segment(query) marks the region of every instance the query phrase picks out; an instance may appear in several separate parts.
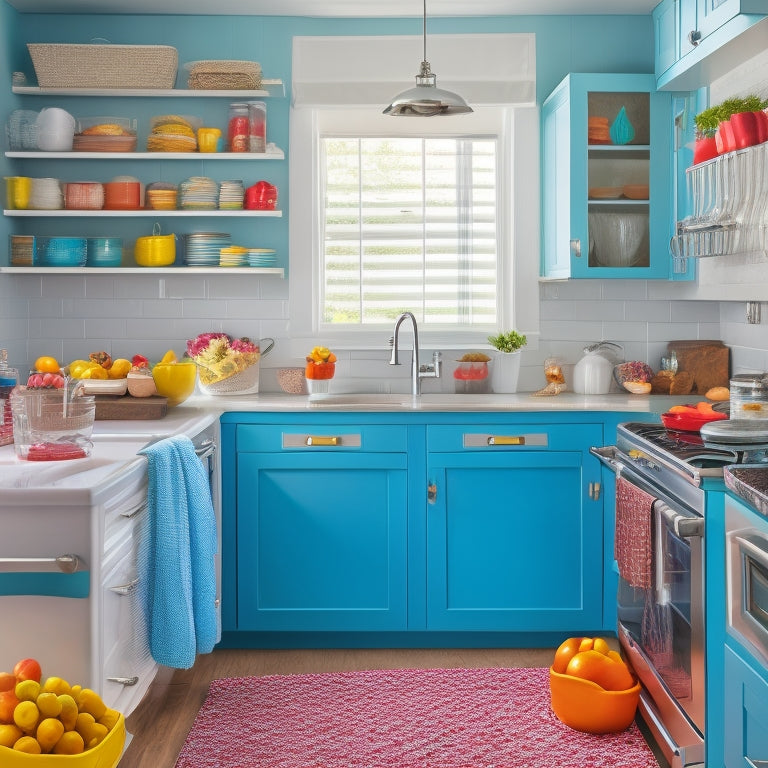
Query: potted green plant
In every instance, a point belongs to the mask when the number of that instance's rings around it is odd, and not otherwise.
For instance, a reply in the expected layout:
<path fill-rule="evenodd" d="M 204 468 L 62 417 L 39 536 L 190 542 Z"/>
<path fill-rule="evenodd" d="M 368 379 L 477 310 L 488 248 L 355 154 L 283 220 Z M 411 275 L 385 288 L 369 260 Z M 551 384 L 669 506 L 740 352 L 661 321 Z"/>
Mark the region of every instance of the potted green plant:
<path fill-rule="evenodd" d="M 694 120 L 696 127 L 696 136 L 694 148 L 694 165 L 716 157 L 718 153 L 717 148 L 716 136 L 720 122 L 719 109 L 719 105 L 707 108 L 695 116 Z"/>
<path fill-rule="evenodd" d="M 492 370 L 492 388 L 495 393 L 516 393 L 519 375 L 521 355 L 520 349 L 527 344 L 526 336 L 513 330 L 488 337 L 488 342 L 497 352 L 494 358 Z"/>
<path fill-rule="evenodd" d="M 768 116 L 764 111 L 768 105 L 768 101 L 752 94 L 744 97 L 732 97 L 697 114 L 694 119 L 697 132 L 697 137 L 694 152 L 694 164 L 715 156 L 712 152 L 712 137 L 715 142 L 716 153 L 721 154 L 738 149 L 742 149 L 768 140 Z"/>

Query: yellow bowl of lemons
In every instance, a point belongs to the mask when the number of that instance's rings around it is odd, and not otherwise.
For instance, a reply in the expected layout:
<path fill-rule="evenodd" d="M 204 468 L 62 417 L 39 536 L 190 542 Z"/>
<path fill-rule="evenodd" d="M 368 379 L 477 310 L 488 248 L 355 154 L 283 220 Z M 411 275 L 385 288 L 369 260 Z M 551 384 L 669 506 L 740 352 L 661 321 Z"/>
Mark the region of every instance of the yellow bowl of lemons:
<path fill-rule="evenodd" d="M 152 375 L 158 395 L 167 398 L 169 408 L 178 405 L 186 400 L 194 391 L 197 378 L 197 365 L 191 360 L 183 360 L 179 361 L 173 351 L 169 351 L 152 369 Z"/>

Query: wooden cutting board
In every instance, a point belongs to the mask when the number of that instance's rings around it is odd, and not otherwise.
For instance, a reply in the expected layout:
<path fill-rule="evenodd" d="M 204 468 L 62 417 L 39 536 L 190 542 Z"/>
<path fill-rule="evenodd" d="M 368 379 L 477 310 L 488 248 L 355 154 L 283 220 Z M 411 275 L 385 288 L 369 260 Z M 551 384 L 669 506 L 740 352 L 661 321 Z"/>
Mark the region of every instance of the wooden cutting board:
<path fill-rule="evenodd" d="M 678 363 L 678 371 L 689 371 L 693 376 L 693 392 L 703 395 L 712 387 L 720 386 L 728 388 L 730 381 L 729 367 L 730 368 L 729 348 L 718 340 L 681 340 L 668 342 L 668 353 L 675 352 Z"/>
<path fill-rule="evenodd" d="M 143 398 L 136 398 L 129 395 L 118 396 L 114 395 L 95 395 L 95 402 L 96 406 L 95 413 L 95 420 L 151 420 L 163 418 L 167 414 L 168 404 L 166 397 L 154 396 Z"/>

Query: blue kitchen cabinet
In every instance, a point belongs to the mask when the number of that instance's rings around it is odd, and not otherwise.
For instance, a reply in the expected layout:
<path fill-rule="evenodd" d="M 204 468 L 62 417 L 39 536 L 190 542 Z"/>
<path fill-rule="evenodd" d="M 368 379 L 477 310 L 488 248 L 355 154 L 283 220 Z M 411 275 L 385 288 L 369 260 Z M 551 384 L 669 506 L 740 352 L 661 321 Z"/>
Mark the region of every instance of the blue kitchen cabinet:
<path fill-rule="evenodd" d="M 236 625 L 238 630 L 296 631 L 405 630 L 407 618 L 407 449 L 406 428 L 395 426 L 305 423 L 278 425 L 238 425 L 236 464 Z"/>
<path fill-rule="evenodd" d="M 724 768 L 754 768 L 768 763 L 768 677 L 768 673 L 751 654 L 737 644 L 732 647 L 729 641 L 725 648 L 725 688 L 724 705 L 726 716 L 724 739 Z"/>
<path fill-rule="evenodd" d="M 768 13 L 768 0 L 663 0 L 653 9 L 655 61 L 655 71 L 658 87 L 680 90 L 693 90 L 705 86 L 733 68 L 735 60 L 743 60 L 764 48 L 765 31 L 755 27 Z"/>
<path fill-rule="evenodd" d="M 427 473 L 429 491 L 426 518 L 427 629 L 450 630 L 545 632 L 588 632 L 602 629 L 603 583 L 603 504 L 598 491 L 601 469 L 598 461 L 588 453 L 589 445 L 602 445 L 602 424 L 563 425 L 509 420 L 495 424 L 428 425 Z"/>
<path fill-rule="evenodd" d="M 653 75 L 569 74 L 545 101 L 542 110 L 542 275 L 548 278 L 674 278 L 669 246 L 673 232 L 672 137 L 671 95 L 657 92 Z M 631 132 L 609 134 L 607 128 L 619 120 L 622 107 L 631 125 Z"/>

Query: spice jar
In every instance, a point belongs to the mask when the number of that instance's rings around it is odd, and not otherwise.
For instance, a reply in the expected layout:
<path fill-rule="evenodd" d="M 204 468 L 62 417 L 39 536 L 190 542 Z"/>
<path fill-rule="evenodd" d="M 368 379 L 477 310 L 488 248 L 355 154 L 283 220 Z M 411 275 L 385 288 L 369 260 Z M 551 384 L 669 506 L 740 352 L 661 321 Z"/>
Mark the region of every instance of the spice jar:
<path fill-rule="evenodd" d="M 249 152 L 249 134 L 250 130 L 249 113 L 248 103 L 231 103 L 229 107 L 228 134 L 228 141 L 230 152 Z"/>
<path fill-rule="evenodd" d="M 768 419 L 768 382 L 764 373 L 754 373 L 752 374 L 741 374 L 733 376 L 730 380 L 730 419 Z"/>

